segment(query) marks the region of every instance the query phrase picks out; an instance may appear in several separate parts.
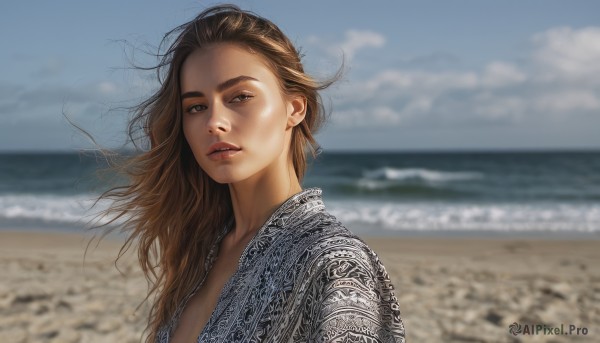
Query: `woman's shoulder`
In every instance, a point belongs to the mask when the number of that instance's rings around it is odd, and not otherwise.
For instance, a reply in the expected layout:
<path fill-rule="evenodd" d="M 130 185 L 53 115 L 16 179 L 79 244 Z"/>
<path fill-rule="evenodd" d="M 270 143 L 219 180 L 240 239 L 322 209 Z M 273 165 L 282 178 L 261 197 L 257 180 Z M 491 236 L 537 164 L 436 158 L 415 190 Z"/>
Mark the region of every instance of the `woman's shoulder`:
<path fill-rule="evenodd" d="M 326 220 L 308 230 L 306 253 L 310 255 L 307 259 L 304 283 L 309 284 L 310 294 L 309 298 L 314 299 L 310 323 L 312 335 L 310 341 L 337 341 L 341 339 L 369 341 L 404 342 L 404 328 L 394 287 L 386 270 L 375 251 L 368 244 L 338 221 Z"/>
<path fill-rule="evenodd" d="M 317 221 L 299 231 L 299 239 L 298 243 L 305 245 L 308 252 L 310 252 L 310 262 L 321 265 L 325 264 L 356 263 L 374 272 L 378 272 L 384 268 L 377 254 L 365 241 L 355 234 L 333 216 L 325 212 L 323 216 Z"/>

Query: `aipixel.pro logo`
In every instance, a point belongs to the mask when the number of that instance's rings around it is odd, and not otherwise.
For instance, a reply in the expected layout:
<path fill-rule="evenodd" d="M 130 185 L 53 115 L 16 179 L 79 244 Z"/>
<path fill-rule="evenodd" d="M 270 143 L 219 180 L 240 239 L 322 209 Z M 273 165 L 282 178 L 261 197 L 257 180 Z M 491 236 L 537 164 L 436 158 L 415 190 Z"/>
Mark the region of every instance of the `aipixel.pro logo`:
<path fill-rule="evenodd" d="M 514 336 L 521 335 L 577 335 L 575 336 L 584 335 L 588 335 L 589 330 L 585 327 L 579 327 L 575 325 L 571 324 L 567 325 L 561 323 L 560 326 L 555 327 L 542 324 L 524 324 L 522 325 L 516 322 L 509 325 L 509 333 Z"/>

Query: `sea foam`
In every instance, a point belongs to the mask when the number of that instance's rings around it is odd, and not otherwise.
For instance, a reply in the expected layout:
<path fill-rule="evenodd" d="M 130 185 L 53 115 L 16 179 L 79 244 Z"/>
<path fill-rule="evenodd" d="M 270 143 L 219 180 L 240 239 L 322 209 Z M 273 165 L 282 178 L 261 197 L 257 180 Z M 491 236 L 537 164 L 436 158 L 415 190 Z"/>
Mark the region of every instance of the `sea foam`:
<path fill-rule="evenodd" d="M 100 201 L 92 208 L 96 198 L 91 194 L 65 195 L 59 195 L 41 194 L 37 195 L 25 194 L 6 194 L 0 196 L 0 222 L 1 226 L 6 227 L 13 225 L 42 225 L 53 224 L 53 226 L 62 225 L 66 227 L 79 227 L 92 223 L 103 224 L 109 221 L 108 217 L 95 217 L 109 206 L 109 201 Z"/>
<path fill-rule="evenodd" d="M 384 230 L 401 231 L 496 231 L 510 232 L 521 231 L 527 232 L 541 231 L 600 232 L 600 204 L 584 204 L 578 205 L 567 203 L 525 204 L 508 203 L 504 204 L 450 203 L 417 202 L 405 203 L 350 201 L 336 200 L 326 202 L 328 210 L 342 222 L 360 230 L 361 226 L 378 227 Z"/>

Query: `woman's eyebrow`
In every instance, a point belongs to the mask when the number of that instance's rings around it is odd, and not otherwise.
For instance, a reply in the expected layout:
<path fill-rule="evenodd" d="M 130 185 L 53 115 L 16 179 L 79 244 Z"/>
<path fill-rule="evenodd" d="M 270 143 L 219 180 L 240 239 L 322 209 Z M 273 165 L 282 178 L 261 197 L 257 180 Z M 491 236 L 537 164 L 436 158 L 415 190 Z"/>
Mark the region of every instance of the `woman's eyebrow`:
<path fill-rule="evenodd" d="M 217 92 L 221 92 L 238 84 L 245 81 L 259 81 L 258 79 L 248 76 L 244 75 L 240 75 L 240 76 L 227 80 L 223 82 L 217 86 Z M 201 92 L 195 91 L 191 91 L 182 94 L 181 97 L 182 100 L 186 98 L 195 97 L 202 97 L 205 95 Z"/>

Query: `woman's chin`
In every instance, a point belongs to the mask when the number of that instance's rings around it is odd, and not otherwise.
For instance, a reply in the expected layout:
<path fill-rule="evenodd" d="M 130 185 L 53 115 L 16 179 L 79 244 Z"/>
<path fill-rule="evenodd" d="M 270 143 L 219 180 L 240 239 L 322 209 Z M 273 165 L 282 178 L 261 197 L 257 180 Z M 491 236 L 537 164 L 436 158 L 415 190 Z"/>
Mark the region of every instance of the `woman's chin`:
<path fill-rule="evenodd" d="M 229 184 L 238 182 L 242 180 L 239 176 L 237 177 L 233 175 L 221 174 L 212 176 L 211 177 L 214 181 L 220 184 Z"/>
<path fill-rule="evenodd" d="M 236 182 L 231 179 L 227 178 L 220 177 L 218 178 L 212 178 L 216 183 L 221 184 L 228 184 Z"/>

